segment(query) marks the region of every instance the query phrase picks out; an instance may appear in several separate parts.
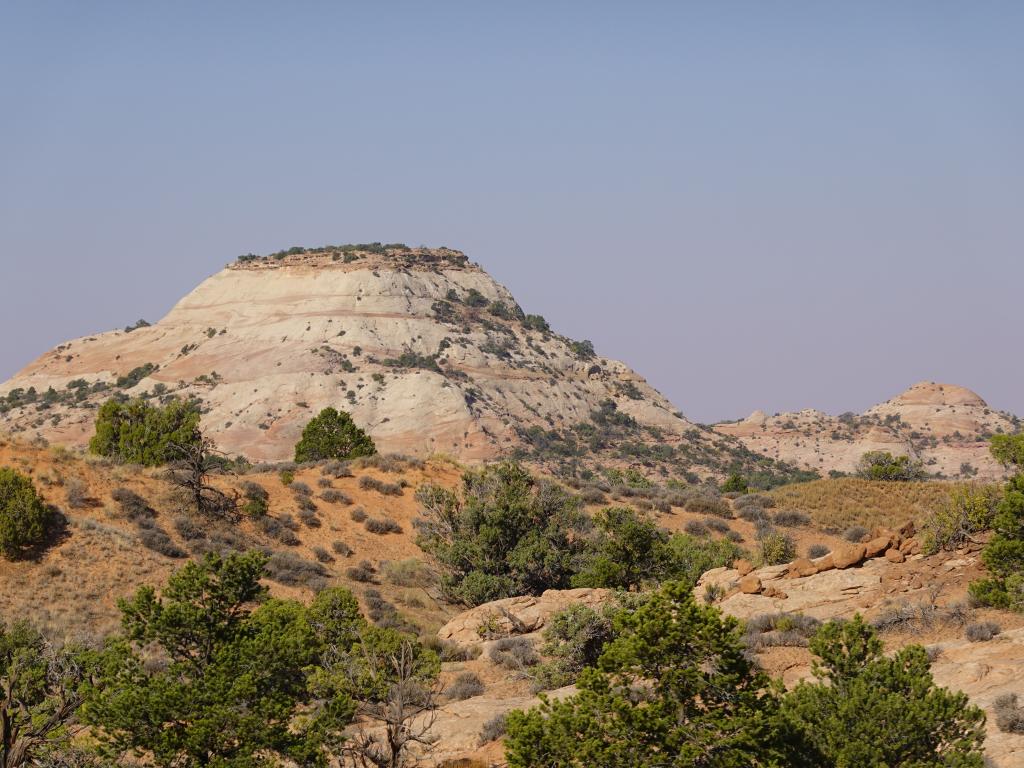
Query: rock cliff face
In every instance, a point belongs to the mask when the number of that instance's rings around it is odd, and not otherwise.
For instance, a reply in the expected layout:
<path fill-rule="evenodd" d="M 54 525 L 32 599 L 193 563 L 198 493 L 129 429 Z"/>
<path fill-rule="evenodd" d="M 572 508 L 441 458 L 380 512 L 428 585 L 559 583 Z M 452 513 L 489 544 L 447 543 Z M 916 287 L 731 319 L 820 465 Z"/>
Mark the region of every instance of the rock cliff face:
<path fill-rule="evenodd" d="M 600 434 L 611 427 L 637 444 L 686 445 L 688 453 L 678 465 L 703 475 L 727 450 L 742 451 L 739 445 L 687 421 L 672 404 L 623 363 L 595 355 L 589 343 L 578 343 L 552 332 L 542 317 L 524 314 L 511 294 L 459 251 L 372 246 L 316 249 L 265 257 L 244 257 L 202 283 L 157 324 L 75 339 L 40 357 L 0 387 L 0 428 L 67 444 L 83 444 L 91 437 L 97 404 L 114 394 L 152 398 L 194 397 L 202 401 L 203 426 L 222 449 L 260 460 L 288 459 L 304 424 L 324 406 L 344 407 L 371 434 L 381 450 L 419 455 L 444 452 L 463 460 L 481 460 L 544 446 L 549 456 L 608 452 Z"/>
<path fill-rule="evenodd" d="M 928 472 L 951 477 L 991 479 L 1003 476 L 1003 470 L 988 453 L 988 437 L 999 432 L 1016 432 L 1020 421 L 1014 416 L 993 410 L 975 393 L 963 387 L 921 381 L 899 395 L 860 414 L 847 413 L 837 417 L 812 409 L 769 416 L 759 410 L 740 422 L 718 424 L 714 428 L 721 434 L 737 438 L 749 449 L 775 459 L 827 473 L 832 470 L 852 473 L 864 452 L 880 450 L 921 460 Z"/>

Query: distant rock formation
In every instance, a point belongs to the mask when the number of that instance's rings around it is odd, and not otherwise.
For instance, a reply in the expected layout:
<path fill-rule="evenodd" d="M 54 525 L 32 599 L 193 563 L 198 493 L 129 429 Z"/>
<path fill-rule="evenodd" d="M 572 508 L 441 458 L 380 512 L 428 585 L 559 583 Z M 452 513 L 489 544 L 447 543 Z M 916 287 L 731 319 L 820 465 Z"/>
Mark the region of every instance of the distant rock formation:
<path fill-rule="evenodd" d="M 858 415 L 850 413 L 834 416 L 812 409 L 769 416 L 759 409 L 742 421 L 715 425 L 714 429 L 721 434 L 737 438 L 750 450 L 772 458 L 819 471 L 823 476 L 831 471 L 854 472 L 863 454 L 869 451 L 887 451 L 895 455 L 908 455 L 923 462 L 928 473 L 954 478 L 996 479 L 1003 476 L 1004 470 L 988 453 L 988 440 L 991 435 L 1002 432 L 1013 433 L 1021 428 L 1016 416 L 991 409 L 979 395 L 961 386 L 922 381 L 893 398 Z"/>

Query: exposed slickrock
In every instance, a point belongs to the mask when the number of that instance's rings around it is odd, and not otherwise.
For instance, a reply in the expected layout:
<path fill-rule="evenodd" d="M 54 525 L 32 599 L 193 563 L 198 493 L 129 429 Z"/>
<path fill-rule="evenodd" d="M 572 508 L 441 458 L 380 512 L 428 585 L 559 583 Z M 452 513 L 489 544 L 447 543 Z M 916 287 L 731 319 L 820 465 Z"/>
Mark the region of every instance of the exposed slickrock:
<path fill-rule="evenodd" d="M 998 432 L 1015 432 L 1020 428 L 1016 416 L 994 410 L 977 394 L 961 386 L 920 381 L 899 395 L 858 415 L 849 413 L 837 417 L 812 409 L 769 416 L 759 409 L 742 421 L 715 425 L 719 433 L 737 438 L 753 451 L 826 474 L 831 470 L 853 472 L 864 452 L 880 450 L 921 460 L 929 473 L 940 473 L 947 477 L 970 476 L 975 469 L 979 478 L 999 478 L 1005 471 L 988 453 L 988 437 Z"/>
<path fill-rule="evenodd" d="M 871 619 L 892 606 L 948 605 L 965 597 L 965 584 L 979 576 L 979 546 L 973 545 L 963 552 L 926 557 L 917 553 L 896 564 L 887 556 L 875 557 L 841 570 L 830 566 L 809 576 L 798 576 L 793 568 L 797 563 L 767 567 L 747 572 L 744 562 L 741 569 L 721 568 L 704 573 L 694 592 L 702 600 L 710 585 L 716 585 L 724 597 L 716 603 L 724 612 L 742 619 L 774 612 L 800 613 L 822 620 L 848 618 L 858 612 Z M 993 701 L 1001 694 L 1011 692 L 1022 693 L 1021 684 L 1024 679 L 1024 627 L 1008 628 L 988 642 L 970 642 L 963 637 L 963 627 L 935 625 L 924 638 L 912 633 L 898 643 L 925 642 L 935 655 L 932 670 L 937 684 L 964 691 L 974 703 L 988 711 L 986 752 L 993 765 L 1003 768 L 1017 768 L 1024 764 L 1024 736 L 999 732 L 992 714 Z M 809 654 L 803 649 L 770 649 L 766 666 L 790 685 L 811 674 Z M 751 593 L 744 587 L 756 579 L 761 587 L 758 593 Z M 1001 614 L 1001 622 L 1021 622 L 1014 614 Z M 773 651 L 779 651 L 778 667 L 772 666 Z M 896 546 L 884 551 L 900 553 Z"/>

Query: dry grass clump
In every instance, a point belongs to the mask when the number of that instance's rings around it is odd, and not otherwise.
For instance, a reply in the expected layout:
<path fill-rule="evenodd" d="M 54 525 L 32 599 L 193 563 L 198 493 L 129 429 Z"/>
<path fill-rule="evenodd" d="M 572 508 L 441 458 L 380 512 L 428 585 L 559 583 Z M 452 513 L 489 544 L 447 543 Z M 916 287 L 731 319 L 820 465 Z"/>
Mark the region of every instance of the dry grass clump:
<path fill-rule="evenodd" d="M 354 552 L 351 547 L 341 540 L 336 540 L 332 542 L 332 549 L 335 554 L 346 557 L 351 556 Z"/>
<path fill-rule="evenodd" d="M 753 616 L 747 621 L 743 641 L 748 649 L 756 651 L 769 647 L 806 647 L 819 626 L 821 622 L 815 618 L 801 614 L 793 614 L 781 612 Z"/>
<path fill-rule="evenodd" d="M 807 550 L 807 556 L 811 559 L 815 559 L 826 556 L 831 550 L 829 546 L 821 543 L 810 544 Z"/>
<path fill-rule="evenodd" d="M 334 504 L 351 505 L 353 500 L 347 495 L 341 491 L 336 489 L 329 489 L 322 492 L 320 497 L 323 501 Z"/>
<path fill-rule="evenodd" d="M 810 524 L 810 517 L 806 514 L 797 510 L 782 510 L 775 514 L 773 519 L 776 525 L 789 528 L 806 526 Z"/>
<path fill-rule="evenodd" d="M 281 584 L 292 586 L 305 586 L 317 591 L 326 586 L 327 570 L 320 564 L 306 560 L 291 552 L 285 551 L 279 551 L 272 554 L 266 566 L 267 577 Z"/>
<path fill-rule="evenodd" d="M 494 642 L 489 651 L 488 656 L 493 663 L 511 670 L 522 670 L 528 667 L 534 666 L 540 661 L 540 657 L 530 640 L 524 637 L 505 637 Z"/>
<path fill-rule="evenodd" d="M 372 517 L 365 520 L 364 525 L 365 529 L 372 533 L 381 535 L 391 533 L 401 533 L 403 529 L 399 523 L 389 518 L 378 518 Z"/>
<path fill-rule="evenodd" d="M 855 525 L 846 529 L 843 534 L 843 538 L 847 541 L 853 543 L 859 543 L 863 538 L 869 534 L 868 529 L 862 525 Z"/>
<path fill-rule="evenodd" d="M 904 601 L 885 604 L 880 612 L 871 623 L 879 632 L 919 632 L 937 626 L 947 626 L 964 627 L 968 622 L 972 613 L 969 606 L 964 603 L 954 603 L 945 607 L 936 606 L 934 599 L 930 602 L 920 601 L 912 603 Z"/>
<path fill-rule="evenodd" d="M 717 533 L 725 535 L 731 530 L 728 523 L 719 518 L 709 517 L 701 521 L 706 528 Z"/>
<path fill-rule="evenodd" d="M 362 506 L 357 506 L 350 511 L 350 517 L 354 522 L 359 523 L 364 522 L 367 518 L 367 514 Z"/>
<path fill-rule="evenodd" d="M 912 519 L 919 519 L 944 503 L 950 491 L 950 484 L 939 482 L 887 482 L 846 477 L 786 485 L 766 493 L 780 506 L 793 507 L 806 511 L 816 526 L 841 530 L 852 522 L 871 527 L 878 525 L 896 527 Z"/>
<path fill-rule="evenodd" d="M 1008 693 L 1001 695 L 995 699 L 993 706 L 997 726 L 1002 732 L 1009 733 L 1024 734 L 1024 706 L 1018 705 L 1018 697 L 1016 693 Z"/>
<path fill-rule="evenodd" d="M 700 521 L 696 520 L 690 520 L 685 523 L 684 528 L 685 533 L 697 537 L 703 537 L 708 535 L 708 529 L 706 525 Z"/>
<path fill-rule="evenodd" d="M 78 478 L 69 478 L 66 483 L 65 488 L 65 496 L 68 506 L 72 509 L 81 509 L 90 505 L 90 501 L 88 495 L 88 488 L 84 481 Z"/>
<path fill-rule="evenodd" d="M 992 639 L 1001 632 L 1001 627 L 997 623 L 990 621 L 983 621 L 970 624 L 965 628 L 965 637 L 972 642 L 985 642 Z"/>
<path fill-rule="evenodd" d="M 471 672 L 463 672 L 458 675 L 448 689 L 447 694 L 450 700 L 459 701 L 478 696 L 484 693 L 485 687 L 479 676 Z"/>
<path fill-rule="evenodd" d="M 424 586 L 430 583 L 432 579 L 429 569 L 423 561 L 415 558 L 384 563 L 382 567 L 384 578 L 389 582 L 397 586 L 408 587 Z"/>
<path fill-rule="evenodd" d="M 479 739 L 479 744 L 483 745 L 496 740 L 505 735 L 507 731 L 506 722 L 506 714 L 502 713 L 493 717 L 483 724 Z"/>
<path fill-rule="evenodd" d="M 322 467 L 322 472 L 335 478 L 353 477 L 353 474 L 347 461 L 330 461 Z"/>
<path fill-rule="evenodd" d="M 358 565 L 350 567 L 345 572 L 347 577 L 352 580 L 363 583 L 369 583 L 374 581 L 376 570 L 370 561 L 366 560 L 362 560 Z"/>
<path fill-rule="evenodd" d="M 686 511 L 693 513 L 708 515 L 712 515 L 723 518 L 730 519 L 734 516 L 727 501 L 720 499 L 698 496 L 688 500 L 685 507 Z"/>
<path fill-rule="evenodd" d="M 295 546 L 301 542 L 290 526 L 286 524 L 281 520 L 268 515 L 254 518 L 255 527 L 269 537 L 287 546 Z"/>
<path fill-rule="evenodd" d="M 359 487 L 363 490 L 373 490 L 384 495 L 399 496 L 403 494 L 403 486 L 399 483 L 387 483 L 371 476 L 367 475 L 362 475 L 359 480 Z"/>

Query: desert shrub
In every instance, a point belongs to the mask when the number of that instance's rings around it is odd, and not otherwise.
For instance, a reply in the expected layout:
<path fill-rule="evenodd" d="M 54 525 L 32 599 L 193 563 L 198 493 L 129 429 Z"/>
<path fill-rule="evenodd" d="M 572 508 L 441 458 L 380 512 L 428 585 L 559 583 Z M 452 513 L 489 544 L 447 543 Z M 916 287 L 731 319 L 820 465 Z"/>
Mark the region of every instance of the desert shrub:
<path fill-rule="evenodd" d="M 650 518 L 626 507 L 611 507 L 598 512 L 593 519 L 594 529 L 576 563 L 577 572 L 570 577 L 572 586 L 633 589 L 659 581 L 664 577 L 667 569 L 667 533 L 659 529 Z"/>
<path fill-rule="evenodd" d="M 743 535 L 739 532 L 734 530 L 730 530 L 726 532 L 725 537 L 728 541 L 738 544 L 744 541 Z"/>
<path fill-rule="evenodd" d="M 769 682 L 744 655 L 735 619 L 723 618 L 715 608 L 697 605 L 688 586 L 670 582 L 635 611 L 623 612 L 616 621 L 617 636 L 604 650 L 596 666 L 583 671 L 577 681 L 577 694 L 560 701 L 546 700 L 529 712 L 509 712 L 506 758 L 512 768 L 568 768 L 581 765 L 644 768 L 669 765 L 761 766 L 789 764 L 763 729 L 774 705 L 771 697 L 762 695 Z"/>
<path fill-rule="evenodd" d="M 303 496 L 308 497 L 312 495 L 312 490 L 307 483 L 300 481 L 293 481 L 289 487 L 293 494 L 297 497 Z"/>
<path fill-rule="evenodd" d="M 73 509 L 81 509 L 89 505 L 88 488 L 85 482 L 78 478 L 71 478 L 66 482 L 65 491 L 65 496 L 68 506 Z"/>
<path fill-rule="evenodd" d="M 341 478 L 352 477 L 353 474 L 347 461 L 330 461 L 323 466 L 322 471 L 327 474 L 335 478 Z"/>
<path fill-rule="evenodd" d="M 371 517 L 365 520 L 364 525 L 365 529 L 370 532 L 376 534 L 401 533 L 402 529 L 401 525 L 395 521 L 389 518 L 377 518 Z"/>
<path fill-rule="evenodd" d="M 542 652 L 549 660 L 537 666 L 534 672 L 534 691 L 549 690 L 574 683 L 580 672 L 586 667 L 595 665 L 605 646 L 613 637 L 613 621 L 617 608 L 609 605 L 600 611 L 578 603 L 562 610 L 552 616 L 544 630 Z"/>
<path fill-rule="evenodd" d="M 782 701 L 782 720 L 793 729 L 794 742 L 801 743 L 798 755 L 812 765 L 847 766 L 981 766 L 983 758 L 984 712 L 971 705 L 966 695 L 935 686 L 927 652 L 919 645 L 909 645 L 887 657 L 877 634 L 856 615 L 852 620 L 828 622 L 820 627 L 810 642 L 811 652 L 821 660 L 814 666 L 816 682 L 800 682 Z"/>
<path fill-rule="evenodd" d="M 738 509 L 738 514 L 741 519 L 756 524 L 770 520 L 768 512 L 763 507 L 757 506 L 746 506 Z"/>
<path fill-rule="evenodd" d="M 331 460 L 345 460 L 374 454 L 376 449 L 371 438 L 355 424 L 349 414 L 329 407 L 322 410 L 319 415 L 312 419 L 303 430 L 301 440 L 295 445 L 295 462 Z"/>
<path fill-rule="evenodd" d="M 269 579 L 288 586 L 305 586 L 317 591 L 326 586 L 327 571 L 321 564 L 306 560 L 292 552 L 284 551 L 279 551 L 272 554 L 266 564 L 266 574 Z"/>
<path fill-rule="evenodd" d="M 290 486 L 294 482 L 295 474 L 294 469 L 281 469 L 279 473 L 279 477 L 283 485 Z"/>
<path fill-rule="evenodd" d="M 276 518 L 266 515 L 254 519 L 256 527 L 266 535 L 287 546 L 295 546 L 301 543 L 299 539 L 291 528 L 280 520 Z"/>
<path fill-rule="evenodd" d="M 722 499 L 718 499 L 701 496 L 697 496 L 688 500 L 685 507 L 686 511 L 697 514 L 712 515 L 728 519 L 733 517 L 732 511 L 728 503 Z"/>
<path fill-rule="evenodd" d="M 430 573 L 425 563 L 418 559 L 413 558 L 399 561 L 390 561 L 383 566 L 383 573 L 386 580 L 397 586 L 410 587 L 423 586 L 431 581 Z"/>
<path fill-rule="evenodd" d="M 331 489 L 333 486 L 332 480 L 328 477 L 321 476 L 317 480 L 317 486 L 322 489 Z"/>
<path fill-rule="evenodd" d="M 245 513 L 253 517 L 259 517 L 267 514 L 269 507 L 269 495 L 265 488 L 257 483 L 252 481 L 246 481 L 242 483 L 241 489 L 246 502 L 241 506 Z"/>
<path fill-rule="evenodd" d="M 606 500 L 606 496 L 599 488 L 592 486 L 588 486 L 581 491 L 580 496 L 585 503 L 594 505 L 597 504 L 603 504 Z"/>
<path fill-rule="evenodd" d="M 994 534 L 982 552 L 982 560 L 988 572 L 988 577 L 969 585 L 970 594 L 979 603 L 1005 609 L 1024 611 L 1024 470 L 1024 433 L 1012 435 L 997 435 L 992 438 L 990 450 L 994 457 L 1005 466 L 1013 466 L 1017 472 L 1005 485 L 991 525 Z"/>
<path fill-rule="evenodd" d="M 403 491 L 402 485 L 398 483 L 387 483 L 368 475 L 362 475 L 359 480 L 359 487 L 364 490 L 373 490 L 384 495 L 390 495 L 397 496 L 402 495 Z"/>
<path fill-rule="evenodd" d="M 695 520 L 688 520 L 684 526 L 684 531 L 691 536 L 706 536 L 708 533 L 708 528 L 701 521 Z"/>
<path fill-rule="evenodd" d="M 507 731 L 506 720 L 506 713 L 501 713 L 491 718 L 484 723 L 479 738 L 479 744 L 482 745 L 495 741 L 505 735 Z"/>
<path fill-rule="evenodd" d="M 831 551 L 830 547 L 824 544 L 816 543 L 817 544 L 812 544 L 808 547 L 807 554 L 808 558 L 813 559 L 823 557 Z"/>
<path fill-rule="evenodd" d="M 362 506 L 357 506 L 350 511 L 350 518 L 355 522 L 360 523 L 365 521 L 368 516 L 366 512 Z"/>
<path fill-rule="evenodd" d="M 312 510 L 304 508 L 300 508 L 297 512 L 298 517 L 302 524 L 309 528 L 320 528 L 322 524 L 314 509 Z"/>
<path fill-rule="evenodd" d="M 351 556 L 354 552 L 351 547 L 341 540 L 334 540 L 332 543 L 332 551 L 336 554 L 346 557 Z"/>
<path fill-rule="evenodd" d="M 335 559 L 329 550 L 321 546 L 314 546 L 312 549 L 317 561 L 321 563 L 330 563 L 335 561 Z"/>
<path fill-rule="evenodd" d="M 176 544 L 173 541 L 165 531 L 157 527 L 140 528 L 138 532 L 139 541 L 147 548 L 160 554 L 170 558 L 182 558 L 187 557 L 187 553 Z"/>
<path fill-rule="evenodd" d="M 1024 734 L 1024 706 L 1018 705 L 1018 697 L 1016 693 L 1007 693 L 999 696 L 994 700 L 993 705 L 997 727 L 1004 733 Z"/>
<path fill-rule="evenodd" d="M 447 691 L 448 697 L 452 700 L 459 701 L 481 695 L 485 691 L 485 687 L 479 676 L 471 672 L 461 672 L 455 679 Z"/>
<path fill-rule="evenodd" d="M 362 560 L 358 565 L 350 567 L 346 570 L 346 576 L 354 581 L 366 583 L 374 581 L 376 570 L 368 560 Z"/>
<path fill-rule="evenodd" d="M 701 523 L 709 530 L 722 534 L 726 534 L 730 529 L 729 524 L 720 518 L 709 517 L 702 520 Z"/>
<path fill-rule="evenodd" d="M 336 504 L 348 505 L 352 503 L 352 499 L 340 490 L 332 489 L 324 490 L 321 494 L 320 498 L 326 502 Z"/>
<path fill-rule="evenodd" d="M 282 513 L 278 519 L 282 525 L 292 531 L 300 531 L 300 525 L 289 513 Z"/>
<path fill-rule="evenodd" d="M 731 565 L 735 560 L 746 555 L 744 550 L 728 539 L 701 539 L 682 534 L 673 534 L 668 540 L 664 550 L 662 580 L 679 581 L 691 587 L 695 585 L 703 573 L 714 568 Z"/>
<path fill-rule="evenodd" d="M 855 525 L 846 529 L 842 537 L 847 541 L 853 543 L 859 543 L 869 532 L 866 527 L 859 525 Z"/>
<path fill-rule="evenodd" d="M 775 505 L 775 500 L 770 496 L 754 493 L 742 496 L 734 500 L 733 505 L 738 511 L 749 507 L 757 507 L 763 509 L 773 508 Z"/>
<path fill-rule="evenodd" d="M 752 616 L 746 623 L 743 641 L 747 648 L 754 651 L 769 647 L 806 647 L 809 643 L 809 638 L 814 635 L 821 622 L 810 616 L 780 612 Z"/>
<path fill-rule="evenodd" d="M 921 462 L 912 460 L 907 456 L 893 456 L 890 452 L 880 451 L 869 451 L 862 456 L 858 464 L 857 473 L 863 478 L 873 480 L 906 482 L 923 479 L 926 475 Z"/>
<path fill-rule="evenodd" d="M 800 527 L 810 525 L 810 520 L 809 516 L 802 512 L 795 510 L 783 510 L 775 514 L 773 519 L 776 525 L 784 527 Z"/>
<path fill-rule="evenodd" d="M 530 640 L 524 637 L 505 637 L 494 641 L 488 652 L 489 659 L 495 664 L 511 670 L 521 671 L 538 663 L 540 658 Z"/>
<path fill-rule="evenodd" d="M 196 402 L 173 399 L 164 406 L 154 406 L 141 399 L 122 401 L 110 399 L 98 411 L 94 435 L 89 442 L 89 451 L 94 454 L 109 457 L 121 462 L 151 466 L 164 464 L 176 459 L 178 452 L 174 446 L 194 446 L 200 439 L 198 429 L 200 414 Z"/>
<path fill-rule="evenodd" d="M 439 638 L 434 633 L 420 638 L 423 646 L 437 654 L 442 662 L 463 662 L 470 661 L 480 656 L 481 650 L 480 645 L 462 646 L 452 641 Z"/>
<path fill-rule="evenodd" d="M 461 494 L 430 484 L 421 486 L 416 496 L 421 506 L 421 516 L 416 522 L 421 547 L 436 558 L 444 569 L 442 588 L 449 598 L 472 605 L 514 595 L 538 594 L 546 589 L 568 587 L 575 569 L 573 564 L 586 545 L 583 535 L 590 527 L 589 519 L 582 513 L 580 499 L 551 482 L 538 480 L 518 464 L 507 462 L 464 472 Z"/>
<path fill-rule="evenodd" d="M 118 503 L 121 512 L 127 519 L 137 523 L 144 520 L 153 520 L 156 516 L 156 511 L 150 507 L 145 499 L 130 489 L 123 487 L 117 487 L 111 493 L 112 499 Z"/>
<path fill-rule="evenodd" d="M 1000 633 L 1001 629 L 997 623 L 990 621 L 983 621 L 970 624 L 965 627 L 965 637 L 972 642 L 983 642 L 991 640 Z"/>
<path fill-rule="evenodd" d="M 792 561 L 796 555 L 796 548 L 792 538 L 785 534 L 774 530 L 768 530 L 758 534 L 758 548 L 757 555 L 760 562 L 766 565 L 777 565 Z"/>
<path fill-rule="evenodd" d="M 922 543 L 926 552 L 933 553 L 941 549 L 953 550 L 974 535 L 990 528 L 995 517 L 1000 498 L 999 490 L 993 486 L 984 486 L 962 485 L 952 489 L 946 502 L 924 520 L 922 524 Z"/>
<path fill-rule="evenodd" d="M 205 530 L 195 523 L 193 519 L 185 515 L 179 515 L 173 519 L 173 525 L 179 536 L 186 541 L 192 541 L 205 539 L 207 535 Z"/>
<path fill-rule="evenodd" d="M 731 473 L 728 477 L 722 484 L 721 489 L 723 493 L 734 493 L 745 494 L 749 488 L 748 484 L 744 478 L 737 473 Z"/>

